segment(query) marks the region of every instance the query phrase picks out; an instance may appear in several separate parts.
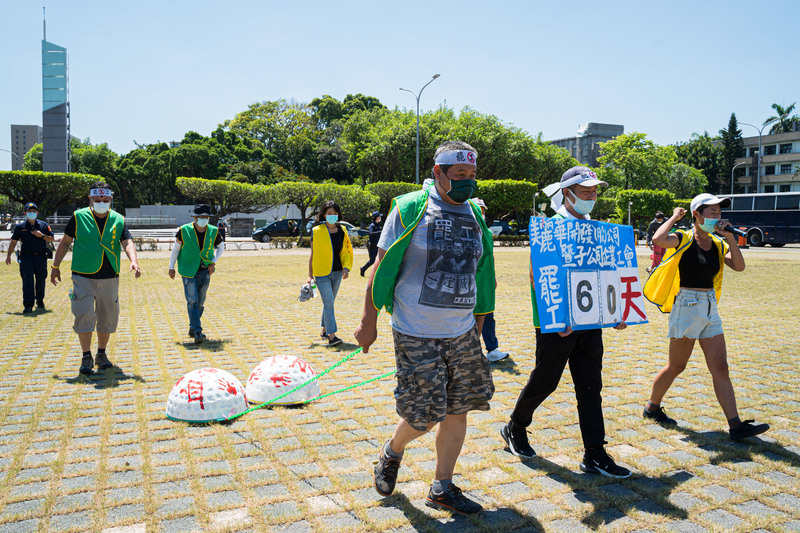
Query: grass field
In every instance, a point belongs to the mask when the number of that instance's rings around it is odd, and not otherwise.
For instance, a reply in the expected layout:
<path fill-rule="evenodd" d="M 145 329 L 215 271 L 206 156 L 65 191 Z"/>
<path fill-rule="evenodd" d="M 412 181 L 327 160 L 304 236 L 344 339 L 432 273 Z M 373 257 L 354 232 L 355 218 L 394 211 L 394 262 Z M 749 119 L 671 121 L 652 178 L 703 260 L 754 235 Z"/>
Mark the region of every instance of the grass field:
<path fill-rule="evenodd" d="M 748 269 L 741 275 L 727 269 L 720 308 L 726 332 L 732 376 L 742 417 L 771 423 L 772 430 L 741 444 L 731 442 L 699 349 L 665 399 L 666 410 L 681 423 L 671 430 L 643 421 L 640 414 L 654 376 L 666 359 L 667 317 L 648 304 L 650 324 L 605 332 L 604 407 L 610 454 L 636 472 L 630 479 L 617 481 L 581 474 L 577 465 L 583 453 L 570 375 L 565 374 L 559 388 L 535 414 L 530 439 L 540 457 L 524 462 L 505 451 L 499 433 L 532 366 L 534 344 L 527 277 L 527 249 L 497 249 L 497 335 L 511 358 L 493 366 L 496 393 L 490 411 L 470 415 L 467 440 L 457 467 L 456 483 L 487 508 L 476 517 L 452 517 L 422 505 L 435 464 L 432 434 L 420 439 L 407 449 L 395 495 L 381 499 L 372 487 L 372 469 L 377 450 L 396 424 L 392 377 L 298 408 L 260 409 L 230 424 L 191 425 L 167 420 L 163 409 L 174 381 L 190 370 L 210 366 L 228 370 L 244 383 L 252 368 L 266 357 L 278 354 L 301 355 L 319 372 L 354 350 L 352 334 L 360 318 L 365 282 L 356 274 L 344 282 L 337 302 L 337 319 L 345 344 L 332 350 L 319 337 L 320 299 L 299 303 L 296 296 L 307 275 L 307 254 L 293 250 L 225 254 L 211 280 L 203 323 L 210 341 L 196 347 L 186 335 L 188 325 L 181 281 L 167 278 L 165 257 L 141 256 L 142 278 L 123 273 L 120 291 L 121 321 L 107 352 L 117 368 L 87 378 L 79 375 L 80 353 L 68 301 L 69 280 L 48 290 L 46 312 L 22 316 L 20 279 L 16 267 L 0 267 L 0 480 L 0 531 L 406 531 L 562 531 L 601 530 L 704 531 L 800 530 L 800 384 L 798 335 L 800 267 L 795 249 L 747 255 Z M 381 316 L 378 341 L 368 355 L 360 354 L 320 380 L 323 394 L 394 369 L 389 317 Z M 356 265 L 366 261 L 364 252 L 357 252 Z"/>

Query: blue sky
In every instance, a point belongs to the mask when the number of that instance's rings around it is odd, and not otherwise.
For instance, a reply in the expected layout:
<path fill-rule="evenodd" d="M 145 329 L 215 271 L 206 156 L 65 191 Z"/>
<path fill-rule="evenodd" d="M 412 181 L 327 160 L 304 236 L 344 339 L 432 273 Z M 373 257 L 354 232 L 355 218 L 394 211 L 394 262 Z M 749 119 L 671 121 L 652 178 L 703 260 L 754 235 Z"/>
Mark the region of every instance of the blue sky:
<path fill-rule="evenodd" d="M 717 132 L 735 111 L 738 120 L 760 125 L 772 112 L 771 103 L 787 105 L 800 100 L 800 70 L 792 38 L 800 21 L 800 2 L 790 0 L 736 1 L 475 1 L 447 2 L 404 0 L 400 2 L 362 1 L 150 1 L 130 2 L 47 0 L 47 40 L 69 49 L 72 134 L 95 143 L 106 142 L 117 153 L 126 153 L 138 143 L 178 140 L 191 129 L 207 136 L 218 124 L 255 102 L 283 98 L 306 101 L 326 93 L 340 99 L 357 92 L 378 97 L 387 107 L 415 108 L 413 95 L 397 90 L 401 86 L 417 90 L 437 72 L 442 75 L 422 93 L 422 111 L 444 105 L 458 109 L 468 106 L 548 139 L 574 135 L 580 122 L 622 123 L 627 131 L 641 131 L 661 145 L 688 140 L 693 132 Z M 0 148 L 10 150 L 10 123 L 41 124 L 41 71 L 42 1 L 6 0 L 0 4 Z M 0 151 L 0 169 L 10 169 L 12 155 Z M 742 126 L 745 136 L 756 135 L 755 129 Z"/>

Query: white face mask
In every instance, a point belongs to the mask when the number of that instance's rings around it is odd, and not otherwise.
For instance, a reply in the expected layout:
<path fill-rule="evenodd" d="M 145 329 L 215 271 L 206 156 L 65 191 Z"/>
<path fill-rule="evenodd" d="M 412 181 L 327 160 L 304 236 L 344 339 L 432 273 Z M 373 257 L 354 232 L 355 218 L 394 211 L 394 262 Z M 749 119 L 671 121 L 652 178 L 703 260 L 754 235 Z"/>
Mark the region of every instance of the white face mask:
<path fill-rule="evenodd" d="M 196 223 L 198 227 L 202 228 L 207 226 L 209 222 L 209 218 L 196 218 Z"/>
<path fill-rule="evenodd" d="M 109 202 L 94 202 L 92 209 L 98 214 L 103 214 L 107 213 L 110 208 L 111 203 Z"/>
<path fill-rule="evenodd" d="M 582 215 L 589 215 L 593 209 L 595 204 L 595 200 L 583 200 L 574 195 L 574 201 L 568 199 L 565 194 L 565 199 L 573 208 L 576 212 Z"/>

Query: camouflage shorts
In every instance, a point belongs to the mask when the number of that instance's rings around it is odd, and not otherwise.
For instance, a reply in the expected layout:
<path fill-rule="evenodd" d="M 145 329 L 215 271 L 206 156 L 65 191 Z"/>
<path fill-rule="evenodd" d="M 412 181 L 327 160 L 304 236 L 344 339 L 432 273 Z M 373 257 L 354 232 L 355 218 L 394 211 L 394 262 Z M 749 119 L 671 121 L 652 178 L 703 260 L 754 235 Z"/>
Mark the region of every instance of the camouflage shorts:
<path fill-rule="evenodd" d="M 446 339 L 432 339 L 408 336 L 393 330 L 397 370 L 397 386 L 394 393 L 397 413 L 416 430 L 425 432 L 429 423 L 443 422 L 447 414 L 461 415 L 473 410 L 489 410 L 489 402 L 495 390 L 488 361 L 482 354 L 479 333 L 474 326 L 470 331 L 458 337 Z"/>

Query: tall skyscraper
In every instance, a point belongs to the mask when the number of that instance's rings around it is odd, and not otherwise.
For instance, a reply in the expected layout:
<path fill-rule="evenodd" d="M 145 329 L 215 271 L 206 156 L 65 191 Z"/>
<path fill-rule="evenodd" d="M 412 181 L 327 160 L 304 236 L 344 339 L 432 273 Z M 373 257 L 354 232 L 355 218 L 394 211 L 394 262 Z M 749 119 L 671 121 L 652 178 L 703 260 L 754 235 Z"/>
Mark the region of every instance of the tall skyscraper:
<path fill-rule="evenodd" d="M 66 48 L 47 41 L 45 29 L 42 42 L 43 131 L 43 170 L 47 172 L 70 172 L 70 121 L 68 87 L 68 58 Z"/>

